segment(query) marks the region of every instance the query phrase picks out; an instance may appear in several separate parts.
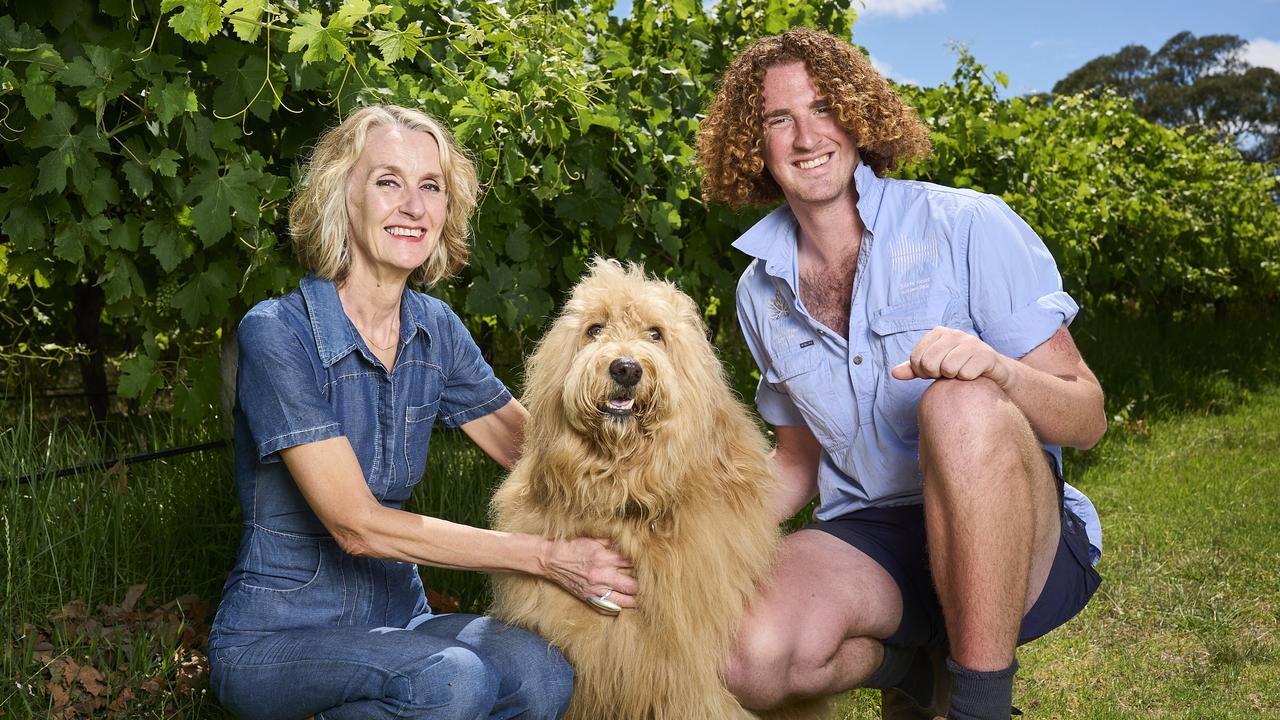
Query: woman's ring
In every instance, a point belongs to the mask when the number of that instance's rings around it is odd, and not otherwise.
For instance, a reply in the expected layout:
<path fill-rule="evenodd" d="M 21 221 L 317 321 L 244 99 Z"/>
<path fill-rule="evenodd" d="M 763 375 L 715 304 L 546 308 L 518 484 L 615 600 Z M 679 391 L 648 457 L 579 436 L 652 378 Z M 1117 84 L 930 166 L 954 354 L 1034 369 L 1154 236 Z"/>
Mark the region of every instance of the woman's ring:
<path fill-rule="evenodd" d="M 602 610 L 613 613 L 617 613 L 621 611 L 621 607 L 617 604 L 607 599 L 612 594 L 613 590 L 608 588 L 605 593 L 598 597 L 591 597 L 588 601 L 594 606 Z"/>

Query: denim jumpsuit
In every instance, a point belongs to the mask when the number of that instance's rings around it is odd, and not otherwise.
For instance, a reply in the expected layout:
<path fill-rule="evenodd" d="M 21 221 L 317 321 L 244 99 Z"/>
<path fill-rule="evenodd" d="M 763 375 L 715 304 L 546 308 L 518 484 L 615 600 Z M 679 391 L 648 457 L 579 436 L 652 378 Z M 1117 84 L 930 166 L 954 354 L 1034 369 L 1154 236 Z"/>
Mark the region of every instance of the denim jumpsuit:
<path fill-rule="evenodd" d="M 461 719 L 558 717 L 568 705 L 573 673 L 556 649 L 532 634 L 477 615 L 434 615 L 427 604 L 416 564 L 348 555 L 336 543 L 303 498 L 279 455 L 282 449 L 339 436 L 350 440 L 372 494 L 386 507 L 399 508 L 423 474 L 432 424 L 437 418 L 453 428 L 501 408 L 511 399 L 454 313 L 438 299 L 406 289 L 401 306 L 401 334 L 393 373 L 368 350 L 343 310 L 333 282 L 308 275 L 294 293 L 256 305 L 239 324 L 239 369 L 234 420 L 236 487 L 245 522 L 237 561 L 226 583 L 210 637 L 211 687 L 221 703 L 242 718 L 404 718 Z"/>

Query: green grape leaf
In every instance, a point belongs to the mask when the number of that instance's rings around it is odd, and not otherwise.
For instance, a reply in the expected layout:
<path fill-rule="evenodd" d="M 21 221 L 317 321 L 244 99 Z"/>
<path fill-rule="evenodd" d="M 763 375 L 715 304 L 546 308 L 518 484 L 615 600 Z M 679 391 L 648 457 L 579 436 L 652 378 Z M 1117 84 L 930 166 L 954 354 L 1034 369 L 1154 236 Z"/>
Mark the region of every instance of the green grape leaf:
<path fill-rule="evenodd" d="M 209 247 L 227 235 L 231 229 L 233 212 L 245 222 L 251 225 L 257 224 L 259 213 L 258 194 L 254 186 L 261 177 L 259 171 L 238 164 L 232 166 L 225 175 L 219 175 L 216 168 L 207 171 L 192 179 L 187 195 L 188 200 L 201 199 L 192 209 L 191 219 L 204 247 Z"/>
<path fill-rule="evenodd" d="M 181 7 L 181 11 L 170 18 L 168 24 L 178 35 L 190 42 L 203 44 L 221 29 L 223 21 L 222 11 L 217 0 L 161 0 L 161 14 Z"/>
<path fill-rule="evenodd" d="M 161 122 L 167 124 L 176 117 L 186 112 L 195 112 L 199 109 L 195 93 L 184 78 L 159 85 L 152 85 L 147 97 L 147 105 L 155 110 Z"/>
<path fill-rule="evenodd" d="M 134 215 L 129 215 L 122 221 L 114 222 L 107 236 L 108 246 L 113 249 L 124 250 L 132 253 L 138 250 L 140 242 L 140 220 Z"/>
<path fill-rule="evenodd" d="M 43 248 L 47 239 L 47 227 L 44 215 L 28 205 L 20 205 L 12 209 L 0 226 L 0 230 L 9 240 L 15 250 L 20 251 L 33 250 Z"/>
<path fill-rule="evenodd" d="M 117 392 L 121 397 L 129 399 L 138 399 L 144 403 L 149 402 L 156 391 L 163 386 L 163 378 L 156 368 L 156 363 L 154 358 L 144 352 L 133 356 L 121 363 L 117 388 Z"/>
<path fill-rule="evenodd" d="M 318 10 L 308 10 L 297 17 L 288 45 L 288 51 L 293 52 L 304 49 L 303 62 L 310 63 L 330 59 L 339 61 L 345 58 L 348 52 L 344 41 L 346 34 L 340 30 L 328 29 L 323 26 L 323 17 Z"/>
<path fill-rule="evenodd" d="M 122 170 L 131 189 L 138 198 L 145 198 L 150 195 L 154 188 L 154 184 L 150 170 L 136 162 L 130 160 L 124 162 Z"/>
<path fill-rule="evenodd" d="M 411 23 L 401 30 L 395 23 L 389 23 L 373 33 L 372 43 L 378 48 L 384 62 L 390 64 L 402 59 L 412 60 L 417 54 L 424 40 L 424 36 L 420 23 Z"/>
<path fill-rule="evenodd" d="M 141 297 L 145 296 L 145 288 L 132 261 L 124 254 L 116 252 L 110 252 L 105 259 L 105 264 L 110 270 L 99 279 L 99 285 L 103 288 L 104 298 L 107 304 L 114 304 L 133 296 Z"/>
<path fill-rule="evenodd" d="M 331 16 L 328 26 L 331 31 L 339 31 L 348 32 L 354 27 L 355 23 L 366 18 L 370 15 L 370 4 L 368 0 L 345 0 L 339 10 Z"/>
<path fill-rule="evenodd" d="M 102 213 L 110 206 L 118 204 L 120 198 L 119 187 L 112 175 L 106 168 L 100 168 L 88 188 L 81 188 L 81 197 L 86 211 L 95 215 Z"/>
<path fill-rule="evenodd" d="M 224 260 L 209 264 L 204 272 L 197 274 L 174 294 L 172 304 L 180 313 L 185 323 L 192 328 L 199 327 L 202 320 L 208 317 L 218 317 L 225 313 L 229 301 L 236 293 L 236 286 Z"/>
<path fill-rule="evenodd" d="M 87 56 L 82 56 L 74 59 L 68 64 L 67 68 L 60 73 L 58 79 L 64 84 L 72 86 L 89 88 L 98 85 L 100 81 L 98 74 Z"/>
<path fill-rule="evenodd" d="M 142 243 L 150 249 L 152 254 L 160 263 L 162 269 L 167 273 L 172 272 L 183 260 L 194 252 L 194 245 L 184 237 L 180 236 L 172 224 L 153 220 L 147 222 L 143 229 L 142 236 Z"/>
<path fill-rule="evenodd" d="M 175 177 L 178 170 L 178 166 L 177 161 L 183 157 L 177 152 L 169 148 L 165 148 L 149 161 L 149 167 L 164 177 Z"/>
<path fill-rule="evenodd" d="M 21 93 L 28 110 L 34 118 L 39 119 L 49 115 L 54 106 L 55 98 L 55 90 L 52 86 L 42 81 L 34 82 L 28 80 L 22 87 Z"/>
<path fill-rule="evenodd" d="M 35 192 L 41 194 L 52 192 L 59 193 L 63 192 L 66 186 L 66 177 L 69 159 L 61 149 L 55 149 L 44 156 L 38 163 L 39 174 Z"/>
<path fill-rule="evenodd" d="M 223 10 L 235 34 L 242 40 L 246 42 L 256 42 L 262 30 L 262 18 L 267 5 L 267 0 L 223 0 Z"/>
<path fill-rule="evenodd" d="M 62 224 L 54 239 L 54 256 L 79 266 L 86 260 L 86 248 L 103 246 L 102 236 L 110 230 L 111 226 L 110 220 L 100 215 L 87 220 Z"/>

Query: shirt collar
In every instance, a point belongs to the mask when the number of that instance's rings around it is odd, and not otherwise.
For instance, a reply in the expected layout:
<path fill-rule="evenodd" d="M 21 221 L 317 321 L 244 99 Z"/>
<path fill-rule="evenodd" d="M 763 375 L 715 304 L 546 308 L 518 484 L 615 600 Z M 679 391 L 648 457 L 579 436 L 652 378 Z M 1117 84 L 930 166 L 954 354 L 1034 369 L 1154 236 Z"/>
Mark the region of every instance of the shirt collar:
<path fill-rule="evenodd" d="M 343 309 L 335 284 L 329 280 L 308 273 L 301 281 L 300 290 L 306 304 L 317 349 L 323 366 L 328 367 L 354 350 L 359 349 L 370 362 L 376 362 L 362 343 L 358 342 L 356 330 Z M 431 339 L 428 330 L 428 309 L 422 297 L 406 288 L 401 303 L 401 319 L 400 340 L 401 346 L 405 346 L 419 329 L 429 345 Z"/>
<path fill-rule="evenodd" d="M 790 276 L 789 269 L 794 266 L 796 218 L 785 202 L 763 218 L 733 243 L 733 247 L 750 255 L 764 260 L 769 274 L 785 278 Z M 874 234 L 875 225 L 883 194 L 885 180 L 876 176 L 873 170 L 860 161 L 854 171 L 853 179 L 858 195 L 857 209 L 865 227 Z"/>

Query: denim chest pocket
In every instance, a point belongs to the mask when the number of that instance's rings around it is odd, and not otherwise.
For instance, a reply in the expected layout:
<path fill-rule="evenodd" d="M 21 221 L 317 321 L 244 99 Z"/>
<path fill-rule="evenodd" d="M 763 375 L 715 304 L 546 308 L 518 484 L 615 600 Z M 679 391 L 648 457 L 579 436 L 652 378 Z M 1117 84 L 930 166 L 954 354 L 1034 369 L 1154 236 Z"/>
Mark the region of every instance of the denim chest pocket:
<path fill-rule="evenodd" d="M 783 388 L 800 411 L 815 436 L 832 456 L 846 449 L 850 441 L 850 429 L 853 425 L 852 412 L 853 395 L 852 388 L 840 389 L 850 385 L 847 375 L 834 371 L 829 361 L 804 350 L 773 359 L 765 374 L 766 380 Z M 845 407 L 839 406 L 842 401 L 849 404 Z"/>
<path fill-rule="evenodd" d="M 869 323 L 881 356 L 882 365 L 875 401 L 876 410 L 904 441 L 918 438 L 918 405 L 923 392 L 933 381 L 926 379 L 898 380 L 890 374 L 893 367 L 909 359 L 911 352 L 923 337 L 935 327 L 947 325 L 951 297 L 947 294 L 934 294 L 923 300 L 884 307 L 875 312 Z"/>
<path fill-rule="evenodd" d="M 410 405 L 406 407 L 404 445 L 404 460 L 407 466 L 405 484 L 411 486 L 420 481 L 424 473 L 432 426 L 437 416 L 439 403 L 438 398 L 423 405 Z"/>

